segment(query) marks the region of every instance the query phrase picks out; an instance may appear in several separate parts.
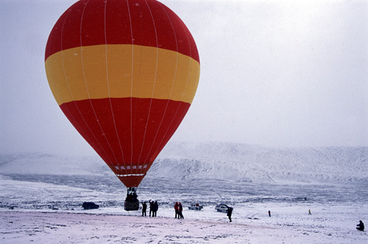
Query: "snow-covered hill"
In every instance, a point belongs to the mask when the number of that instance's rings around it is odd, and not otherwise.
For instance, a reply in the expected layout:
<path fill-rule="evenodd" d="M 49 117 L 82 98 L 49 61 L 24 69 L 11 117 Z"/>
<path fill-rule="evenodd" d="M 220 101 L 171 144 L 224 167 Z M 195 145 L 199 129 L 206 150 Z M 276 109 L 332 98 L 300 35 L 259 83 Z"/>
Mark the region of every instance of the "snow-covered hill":
<path fill-rule="evenodd" d="M 317 148 L 270 148 L 243 144 L 221 143 L 169 143 L 159 156 L 148 173 L 146 177 L 160 177 L 172 179 L 206 179 L 229 180 L 252 182 L 294 182 L 317 183 L 344 183 L 351 182 L 368 184 L 368 147 L 339 147 Z M 55 155 L 32 153 L 20 153 L 8 155 L 0 155 L 0 174 L 40 174 L 63 175 L 92 175 L 111 174 L 110 170 L 98 156 L 84 157 L 67 157 Z"/>
<path fill-rule="evenodd" d="M 241 181 L 266 182 L 281 181 L 310 182 L 314 183 L 321 182 L 363 182 L 368 183 L 368 147 L 336 147 L 314 148 L 270 148 L 243 144 L 221 143 L 192 144 L 186 143 L 173 143 L 167 145 L 151 169 L 149 173 L 157 175 L 165 176 L 169 175 L 174 178 L 204 178 L 229 179 Z"/>

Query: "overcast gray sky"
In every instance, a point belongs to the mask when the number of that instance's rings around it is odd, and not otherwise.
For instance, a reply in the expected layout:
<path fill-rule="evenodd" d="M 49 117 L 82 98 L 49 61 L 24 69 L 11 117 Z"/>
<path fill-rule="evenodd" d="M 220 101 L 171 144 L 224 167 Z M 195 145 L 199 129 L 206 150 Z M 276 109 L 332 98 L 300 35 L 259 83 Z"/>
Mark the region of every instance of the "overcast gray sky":
<path fill-rule="evenodd" d="M 177 141 L 225 141 L 270 146 L 368 146 L 368 1 L 337 1 L 325 0 L 287 1 L 171 0 L 161 0 L 164 4 L 176 12 L 187 25 L 196 40 L 201 60 L 201 75 L 198 90 L 192 106 L 172 140 Z M 44 69 L 44 49 L 50 31 L 61 14 L 76 1 L 72 0 L 0 0 L 0 153 L 21 152 L 45 152 L 65 154 L 94 154 L 89 146 L 74 129 L 58 107 L 49 88 Z"/>

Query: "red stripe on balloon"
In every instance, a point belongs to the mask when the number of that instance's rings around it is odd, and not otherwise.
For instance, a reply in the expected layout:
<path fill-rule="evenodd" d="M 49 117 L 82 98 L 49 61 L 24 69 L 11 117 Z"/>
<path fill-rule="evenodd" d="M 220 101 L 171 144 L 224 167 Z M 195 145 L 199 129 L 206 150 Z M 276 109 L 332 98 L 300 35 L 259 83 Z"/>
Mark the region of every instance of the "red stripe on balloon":
<path fill-rule="evenodd" d="M 199 62 L 199 56 L 194 39 L 182 20 L 171 10 L 161 3 L 154 0 L 81 0 L 70 7 L 59 19 L 51 32 L 47 43 L 45 55 L 45 60 L 51 55 L 62 50 L 83 46 L 114 44 L 132 44 L 162 48 L 178 52 L 191 57 Z"/>
<path fill-rule="evenodd" d="M 61 105 L 61 109 L 81 135 L 94 149 L 116 174 L 122 175 L 127 174 L 145 174 L 155 159 L 174 133 L 190 107 L 190 104 L 176 101 L 155 99 L 127 98 L 108 98 L 104 99 L 98 99 L 69 102 Z M 136 177 L 118 177 L 128 187 L 135 186 Z M 120 166 L 137 166 L 129 169 L 123 169 Z M 147 164 L 147 168 L 139 167 Z M 119 170 L 114 167 L 119 166 Z"/>

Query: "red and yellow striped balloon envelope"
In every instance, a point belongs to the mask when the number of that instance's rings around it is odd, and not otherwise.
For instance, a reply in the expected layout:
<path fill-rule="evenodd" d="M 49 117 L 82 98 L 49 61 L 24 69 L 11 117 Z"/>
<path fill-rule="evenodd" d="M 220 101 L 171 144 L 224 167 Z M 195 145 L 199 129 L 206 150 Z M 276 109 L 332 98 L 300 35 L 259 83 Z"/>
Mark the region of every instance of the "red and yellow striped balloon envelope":
<path fill-rule="evenodd" d="M 193 37 L 181 19 L 166 6 L 156 0 L 80 0 L 64 12 L 51 31 L 46 47 L 45 56 L 46 74 L 53 94 L 62 111 L 81 135 L 94 149 L 127 187 L 137 187 L 144 177 L 155 159 L 176 130 L 190 107 L 198 85 L 200 65 L 198 51 Z"/>

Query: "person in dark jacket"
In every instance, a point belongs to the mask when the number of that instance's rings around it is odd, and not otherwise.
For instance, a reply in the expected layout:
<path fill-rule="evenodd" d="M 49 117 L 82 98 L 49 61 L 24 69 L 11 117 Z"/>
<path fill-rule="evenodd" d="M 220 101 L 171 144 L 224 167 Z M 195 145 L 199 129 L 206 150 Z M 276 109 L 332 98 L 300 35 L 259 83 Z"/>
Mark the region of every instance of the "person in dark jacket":
<path fill-rule="evenodd" d="M 156 200 L 155 202 L 155 218 L 157 215 L 158 207 L 158 203 Z"/>
<path fill-rule="evenodd" d="M 357 230 L 364 231 L 364 222 L 363 224 L 362 220 L 360 220 L 359 223 L 356 228 Z"/>
<path fill-rule="evenodd" d="M 227 215 L 229 219 L 230 222 L 232 222 L 231 216 L 232 214 L 233 208 L 231 207 L 229 207 L 227 211 Z"/>
<path fill-rule="evenodd" d="M 154 217 L 152 216 L 153 214 L 153 204 L 154 202 L 150 200 L 149 201 L 149 208 L 150 206 L 149 213 L 149 217 L 152 217 L 150 216 Z"/>
<path fill-rule="evenodd" d="M 143 202 L 142 205 L 142 216 L 146 216 L 146 212 L 147 206 L 146 202 Z"/>
<path fill-rule="evenodd" d="M 183 213 L 182 215 L 183 208 L 181 204 L 181 202 L 179 202 L 178 207 L 178 218 L 183 218 L 184 220 Z"/>
<path fill-rule="evenodd" d="M 157 215 L 158 208 L 158 204 L 157 201 L 153 201 L 155 202 L 152 202 L 152 209 L 153 207 L 152 212 L 152 217 L 156 217 Z"/>

